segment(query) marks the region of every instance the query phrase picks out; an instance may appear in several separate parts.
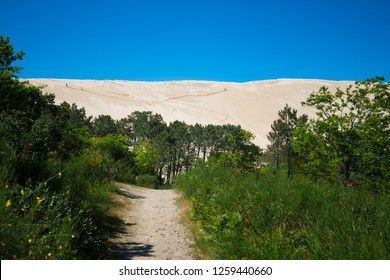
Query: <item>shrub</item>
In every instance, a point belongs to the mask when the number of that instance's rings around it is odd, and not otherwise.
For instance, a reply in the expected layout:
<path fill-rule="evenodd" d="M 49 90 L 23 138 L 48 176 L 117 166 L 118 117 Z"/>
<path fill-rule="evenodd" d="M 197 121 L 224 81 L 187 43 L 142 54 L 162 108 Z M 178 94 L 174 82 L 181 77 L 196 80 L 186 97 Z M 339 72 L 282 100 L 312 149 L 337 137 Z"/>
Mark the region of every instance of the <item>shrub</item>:
<path fill-rule="evenodd" d="M 149 188 L 157 188 L 158 184 L 158 181 L 156 176 L 155 175 L 144 174 L 137 176 L 136 181 L 136 183 L 137 185 Z"/>
<path fill-rule="evenodd" d="M 16 184 L 2 184 L 0 192 L 1 201 L 0 214 L 0 253 L 1 259 L 72 259 L 77 255 L 77 251 L 72 244 L 76 231 L 76 225 L 73 219 L 72 207 L 67 193 L 50 192 L 48 185 L 49 181 L 35 185 L 28 184 L 23 186 Z"/>
<path fill-rule="evenodd" d="M 1 259 L 101 259 L 107 256 L 107 244 L 103 224 L 106 218 L 107 210 L 111 202 L 111 194 L 113 190 L 112 177 L 111 158 L 98 150 L 87 150 L 84 154 L 71 160 L 67 163 L 54 165 L 47 163 L 46 172 L 52 172 L 53 176 L 42 182 L 28 181 L 24 184 L 20 184 L 9 179 L 0 181 L 0 255 Z M 55 172 L 53 170 L 59 167 L 63 167 Z"/>

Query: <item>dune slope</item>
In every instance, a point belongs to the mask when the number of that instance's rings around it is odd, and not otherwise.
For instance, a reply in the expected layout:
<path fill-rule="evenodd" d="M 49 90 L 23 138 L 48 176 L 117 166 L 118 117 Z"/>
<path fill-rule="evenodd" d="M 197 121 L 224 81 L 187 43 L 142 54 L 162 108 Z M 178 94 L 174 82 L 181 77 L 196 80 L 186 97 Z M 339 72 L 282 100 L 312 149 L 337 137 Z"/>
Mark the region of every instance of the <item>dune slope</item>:
<path fill-rule="evenodd" d="M 80 107 L 85 107 L 87 114 L 95 117 L 101 114 L 111 115 L 115 119 L 123 118 L 135 111 L 150 111 L 161 114 L 166 122 L 177 120 L 183 121 L 189 124 L 238 124 L 255 134 L 255 143 L 265 148 L 268 142 L 266 135 L 269 131 L 271 123 L 277 118 L 277 114 L 287 102 L 291 107 L 298 109 L 299 115 L 304 113 L 314 117 L 314 111 L 309 108 L 305 108 L 300 105 L 312 91 L 316 91 L 322 86 L 328 86 L 331 90 L 337 87 L 344 88 L 353 82 L 347 81 L 338 81 L 291 79 L 285 79 L 258 81 L 243 83 L 203 81 L 140 82 L 116 80 L 76 80 L 54 79 L 28 79 L 32 85 L 45 85 L 43 92 L 54 93 L 58 104 L 62 102 L 75 103 Z"/>

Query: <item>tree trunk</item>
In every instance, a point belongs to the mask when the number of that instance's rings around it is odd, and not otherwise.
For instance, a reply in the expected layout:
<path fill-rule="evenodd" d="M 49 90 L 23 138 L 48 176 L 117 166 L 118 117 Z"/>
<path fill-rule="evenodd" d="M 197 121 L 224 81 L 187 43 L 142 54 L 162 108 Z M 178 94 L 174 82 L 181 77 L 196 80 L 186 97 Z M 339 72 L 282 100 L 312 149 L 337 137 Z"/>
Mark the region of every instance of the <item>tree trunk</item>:
<path fill-rule="evenodd" d="M 207 148 L 206 145 L 203 149 L 203 160 L 205 161 L 206 160 L 206 156 Z"/>
<path fill-rule="evenodd" d="M 171 183 L 171 171 L 172 165 L 171 167 L 171 162 L 169 162 L 167 169 L 167 178 L 166 182 L 169 186 Z"/>

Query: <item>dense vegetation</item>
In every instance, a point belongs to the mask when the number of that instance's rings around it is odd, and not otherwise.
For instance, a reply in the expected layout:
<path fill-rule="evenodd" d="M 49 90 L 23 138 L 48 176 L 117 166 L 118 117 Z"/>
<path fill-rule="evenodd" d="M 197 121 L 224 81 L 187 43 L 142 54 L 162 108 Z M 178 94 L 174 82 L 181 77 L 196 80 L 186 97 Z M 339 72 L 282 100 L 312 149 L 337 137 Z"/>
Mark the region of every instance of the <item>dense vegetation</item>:
<path fill-rule="evenodd" d="M 249 176 L 230 168 L 225 168 L 213 163 L 203 164 L 179 177 L 175 185 L 183 191 L 192 204 L 191 218 L 195 224 L 194 229 L 197 243 L 204 254 L 213 259 L 390 259 L 390 197 L 378 195 L 367 189 L 347 188 L 341 185 L 333 185 L 323 181 L 314 182 L 300 175 L 289 179 L 283 174 L 276 175 L 271 171 L 264 169 Z"/>

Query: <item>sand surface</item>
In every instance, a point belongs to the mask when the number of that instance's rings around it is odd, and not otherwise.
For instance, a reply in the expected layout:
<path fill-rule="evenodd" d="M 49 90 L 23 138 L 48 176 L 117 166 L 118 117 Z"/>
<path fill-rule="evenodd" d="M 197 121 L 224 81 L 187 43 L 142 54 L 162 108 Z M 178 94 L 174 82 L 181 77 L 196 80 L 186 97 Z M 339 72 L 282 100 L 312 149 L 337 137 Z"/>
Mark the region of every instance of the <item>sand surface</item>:
<path fill-rule="evenodd" d="M 304 113 L 314 117 L 314 111 L 309 108 L 303 108 L 301 104 L 311 92 L 318 91 L 321 86 L 328 86 L 331 90 L 337 87 L 344 88 L 352 81 L 333 81 L 319 80 L 285 79 L 258 81 L 242 83 L 203 81 L 140 82 L 116 80 L 74 80 L 52 79 L 29 79 L 32 85 L 47 85 L 42 91 L 56 94 L 56 103 L 66 102 L 75 103 L 80 107 L 85 107 L 87 114 L 95 117 L 101 114 L 111 115 L 115 119 L 123 118 L 135 111 L 150 111 L 161 114 L 167 123 L 178 120 L 191 124 L 199 123 L 204 125 L 209 124 L 237 124 L 254 133 L 256 137 L 254 142 L 264 148 L 268 142 L 266 137 L 272 123 L 277 118 L 277 114 L 287 102 L 291 107 L 298 109 L 298 114 Z"/>
<path fill-rule="evenodd" d="M 193 247 L 194 243 L 189 232 L 180 222 L 182 211 L 176 203 L 179 196 L 174 190 L 155 190 L 121 184 L 118 187 L 119 193 L 116 197 L 116 201 L 121 205 L 114 215 L 121 220 L 122 226 L 115 229 L 115 233 L 111 238 L 111 251 L 114 259 L 153 260 L 186 260 L 195 258 Z"/>

